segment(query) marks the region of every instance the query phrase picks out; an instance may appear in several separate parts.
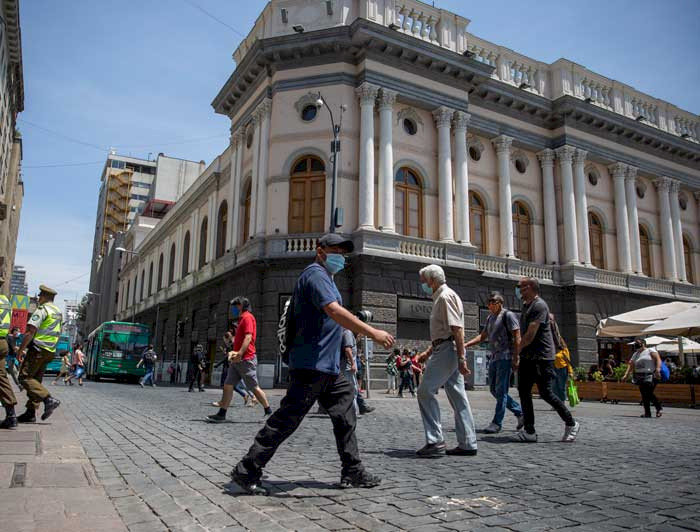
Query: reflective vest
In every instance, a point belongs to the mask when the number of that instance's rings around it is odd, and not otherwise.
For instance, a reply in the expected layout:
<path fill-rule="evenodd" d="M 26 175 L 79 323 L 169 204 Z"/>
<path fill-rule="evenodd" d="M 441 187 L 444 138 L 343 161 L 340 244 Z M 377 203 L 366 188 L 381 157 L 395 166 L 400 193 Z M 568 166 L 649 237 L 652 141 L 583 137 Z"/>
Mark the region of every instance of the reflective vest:
<path fill-rule="evenodd" d="M 11 305 L 9 299 L 4 295 L 0 294 L 0 338 L 6 338 L 9 333 L 11 321 Z"/>
<path fill-rule="evenodd" d="M 34 345 L 39 348 L 51 352 L 55 352 L 57 343 L 59 339 L 62 325 L 62 314 L 59 308 L 52 303 L 45 303 L 41 308 L 45 309 L 47 313 L 46 317 L 39 327 L 33 339 Z"/>

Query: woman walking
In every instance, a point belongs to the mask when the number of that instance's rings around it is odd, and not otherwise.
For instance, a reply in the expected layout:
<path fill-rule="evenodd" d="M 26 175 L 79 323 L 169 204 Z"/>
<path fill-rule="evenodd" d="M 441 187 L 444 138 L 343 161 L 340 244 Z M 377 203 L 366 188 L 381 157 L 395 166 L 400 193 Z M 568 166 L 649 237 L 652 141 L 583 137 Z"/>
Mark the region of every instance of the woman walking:
<path fill-rule="evenodd" d="M 56 385 L 59 379 L 63 379 L 65 386 L 66 380 L 69 376 L 70 372 L 70 360 L 68 356 L 68 351 L 63 351 L 61 358 L 61 366 L 59 371 L 56 377 L 52 383 L 52 385 Z"/>
<path fill-rule="evenodd" d="M 636 338 L 634 342 L 635 351 L 631 359 L 626 372 L 622 380 L 626 381 L 631 371 L 633 374 L 633 383 L 639 386 L 644 409 L 644 413 L 639 417 L 646 418 L 651 418 L 651 404 L 655 405 L 656 417 L 662 417 L 662 405 L 655 395 L 654 390 L 660 377 L 661 359 L 658 353 L 654 350 L 646 347 L 646 341 L 642 338 Z"/>
<path fill-rule="evenodd" d="M 566 402 L 566 387 L 568 378 L 573 376 L 573 369 L 570 359 L 570 355 L 567 344 L 561 335 L 560 331 L 553 314 L 549 313 L 550 325 L 556 353 L 554 362 L 555 372 L 555 380 L 554 393 L 562 402 Z"/>
<path fill-rule="evenodd" d="M 415 395 L 415 391 L 413 381 L 413 374 L 412 363 L 408 349 L 404 349 L 401 355 L 396 359 L 396 366 L 400 373 L 400 384 L 398 392 L 398 397 L 403 398 L 403 389 L 407 386 L 413 398 Z"/>
<path fill-rule="evenodd" d="M 79 386 L 83 386 L 83 376 L 85 372 L 84 365 L 84 355 L 81 349 L 82 347 L 80 343 L 74 344 L 74 349 L 71 361 L 71 363 L 74 368 L 74 372 L 68 377 L 63 381 L 73 386 L 72 379 L 77 377 Z"/>

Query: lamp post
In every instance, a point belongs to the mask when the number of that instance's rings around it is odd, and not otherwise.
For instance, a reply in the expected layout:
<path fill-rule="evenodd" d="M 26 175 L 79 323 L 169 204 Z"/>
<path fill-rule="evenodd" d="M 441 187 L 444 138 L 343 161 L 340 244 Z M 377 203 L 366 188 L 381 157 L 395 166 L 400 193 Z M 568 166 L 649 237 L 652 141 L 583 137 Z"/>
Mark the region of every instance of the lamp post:
<path fill-rule="evenodd" d="M 339 218 L 336 206 L 336 192 L 338 167 L 337 160 L 340 149 L 339 133 L 341 129 L 343 113 L 347 110 L 344 104 L 339 106 L 340 114 L 338 123 L 336 124 L 334 119 L 333 112 L 319 90 L 316 104 L 317 108 L 326 107 L 329 113 L 331 121 L 333 135 L 333 139 L 331 149 L 333 168 L 333 172 L 331 192 L 331 219 L 329 232 L 334 233 L 337 227 L 342 226 L 342 222 Z"/>
<path fill-rule="evenodd" d="M 114 250 L 124 253 L 135 255 L 137 256 L 137 268 L 136 279 L 138 279 L 138 274 L 140 267 L 140 253 L 135 251 L 125 249 L 124 247 L 118 247 Z M 134 296 L 132 300 L 132 323 L 135 323 L 135 302 L 136 298 L 135 298 L 137 291 L 137 283 L 135 283 L 133 292 Z M 127 305 L 128 303 L 128 299 L 129 295 L 127 291 L 126 298 L 127 296 Z M 143 284 L 143 278 L 142 281 Z"/>

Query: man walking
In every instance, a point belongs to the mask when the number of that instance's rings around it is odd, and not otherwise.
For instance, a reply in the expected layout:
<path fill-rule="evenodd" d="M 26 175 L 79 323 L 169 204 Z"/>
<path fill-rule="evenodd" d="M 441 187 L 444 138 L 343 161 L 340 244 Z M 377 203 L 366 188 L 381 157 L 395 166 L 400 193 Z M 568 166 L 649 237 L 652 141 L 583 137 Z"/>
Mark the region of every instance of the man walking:
<path fill-rule="evenodd" d="M 491 292 L 488 301 L 489 314 L 483 331 L 465 344 L 465 349 L 488 340 L 491 353 L 489 368 L 489 378 L 490 392 L 497 402 L 493 420 L 482 432 L 489 434 L 500 433 L 506 408 L 514 414 L 517 420 L 516 430 L 520 430 L 524 425 L 524 419 L 521 407 L 508 393 L 512 373 L 513 353 L 519 348 L 521 340 L 519 322 L 515 314 L 503 307 L 504 299 L 500 292 Z"/>
<path fill-rule="evenodd" d="M 32 423 L 36 422 L 35 410 L 40 403 L 44 403 L 44 411 L 40 419 L 46 420 L 60 404 L 59 400 L 52 397 L 49 392 L 41 383 L 45 368 L 49 362 L 53 360 L 62 325 L 62 312 L 53 302 L 57 291 L 40 284 L 39 288 L 38 307 L 29 320 L 18 354 L 21 361 L 19 376 L 20 382 L 27 392 L 28 400 L 25 412 L 18 417 L 17 421 L 21 423 Z"/>
<path fill-rule="evenodd" d="M 341 344 L 341 363 L 343 366 L 343 372 L 346 378 L 352 382 L 356 393 L 356 398 L 354 404 L 356 414 L 363 415 L 374 411 L 374 407 L 369 406 L 359 390 L 359 386 L 356 377 L 358 367 L 357 344 L 355 335 L 349 329 L 343 329 Z"/>
<path fill-rule="evenodd" d="M 519 371 L 518 389 L 524 416 L 524 429 L 517 433 L 516 442 L 537 442 L 532 394 L 533 384 L 537 384 L 540 397 L 557 411 L 560 417 L 566 423 L 562 442 L 574 442 L 581 426 L 574 419 L 567 407 L 555 394 L 553 390 L 555 378 L 554 360 L 555 356 L 554 345 L 550 324 L 550 313 L 547 304 L 539 295 L 540 290 L 538 280 L 534 278 L 521 278 L 516 289 L 516 296 L 522 299 L 523 308 L 520 320 L 520 330 L 523 331 L 520 345 L 513 359 L 513 367 Z"/>
<path fill-rule="evenodd" d="M 253 444 L 231 473 L 232 480 L 249 494 L 267 494 L 267 490 L 259 485 L 263 469 L 273 456 L 280 444 L 295 431 L 316 400 L 327 410 L 332 422 L 337 448 L 342 464 L 340 487 L 371 487 L 379 485 L 381 479 L 365 470 L 360 458 L 355 434 L 356 416 L 353 404 L 356 395 L 354 387 L 341 371 L 341 344 L 342 328 L 365 335 L 387 348 L 393 345 L 394 339 L 389 333 L 374 328 L 362 322 L 342 306 L 342 299 L 332 277 L 345 267 L 345 254 L 351 253 L 354 248 L 352 241 L 332 232 L 319 239 L 315 261 L 305 269 L 297 280 L 288 312 L 293 332 L 287 334 L 286 340 L 289 351 L 290 384 L 278 410 L 273 413 L 256 436 Z"/>
<path fill-rule="evenodd" d="M 154 370 L 157 357 L 152 344 L 149 344 L 147 348 L 143 353 L 141 358 L 137 364 L 138 369 L 142 364 L 145 369 L 145 373 L 142 379 L 139 380 L 139 385 L 143 388 L 146 382 L 149 381 L 152 387 L 156 387 L 154 380 Z"/>
<path fill-rule="evenodd" d="M 10 331 L 11 315 L 11 305 L 9 299 L 4 294 L 0 294 L 0 402 L 5 409 L 6 413 L 6 417 L 0 424 L 0 429 L 16 429 L 17 425 L 17 419 L 15 411 L 15 406 L 17 402 L 15 395 L 10 383 L 5 369 L 6 359 L 10 350 L 7 339 Z M 0 278 L 0 285 L 4 284 L 4 279 Z M 14 361 L 10 361 L 10 364 L 14 365 Z M 11 341 L 15 340 L 10 336 Z"/>
<path fill-rule="evenodd" d="M 202 384 L 203 374 L 205 367 L 205 352 L 203 347 L 201 344 L 197 344 L 193 350 L 190 358 L 190 362 L 192 369 L 192 377 L 189 385 L 188 392 L 193 392 L 194 383 L 196 382 L 198 387 L 199 392 L 205 392 L 204 388 Z"/>
<path fill-rule="evenodd" d="M 423 267 L 419 272 L 422 290 L 427 294 L 432 294 L 433 304 L 430 319 L 430 330 L 431 346 L 417 357 L 417 362 L 426 364 L 422 381 L 418 389 L 418 401 L 425 431 L 426 445 L 415 453 L 420 457 L 433 458 L 445 455 L 472 456 L 477 454 L 477 439 L 472 415 L 464 384 L 464 376 L 470 374 L 464 352 L 464 313 L 461 298 L 447 285 L 443 269 L 437 265 Z M 436 395 L 439 389 L 443 384 L 449 401 L 454 411 L 456 432 L 458 443 L 457 447 L 447 450 L 442 430 L 439 405 Z"/>
<path fill-rule="evenodd" d="M 242 379 L 247 389 L 251 391 L 263 407 L 265 416 L 273 414 L 266 396 L 260 387 L 257 378 L 257 359 L 256 352 L 257 322 L 250 309 L 250 302 L 246 297 L 238 296 L 231 303 L 231 309 L 234 318 L 238 318 L 238 324 L 233 341 L 233 349 L 227 352 L 230 363 L 225 383 L 223 395 L 218 413 L 206 417 L 209 422 L 225 422 L 227 411 L 231 401 L 234 390 Z"/>

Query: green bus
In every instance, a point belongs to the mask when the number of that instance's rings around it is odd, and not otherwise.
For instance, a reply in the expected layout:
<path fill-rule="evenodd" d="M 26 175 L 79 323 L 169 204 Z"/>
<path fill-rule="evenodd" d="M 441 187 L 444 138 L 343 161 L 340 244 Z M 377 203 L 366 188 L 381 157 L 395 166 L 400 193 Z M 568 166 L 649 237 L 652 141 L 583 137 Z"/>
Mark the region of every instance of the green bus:
<path fill-rule="evenodd" d="M 130 381 L 134 382 L 144 375 L 144 367 L 136 368 L 137 363 L 148 346 L 150 338 L 150 330 L 148 326 L 136 323 L 120 322 L 104 322 L 92 332 L 88 337 L 85 348 L 85 354 L 87 359 L 86 368 L 87 377 L 98 381 L 102 378 L 109 378 L 121 381 Z"/>

